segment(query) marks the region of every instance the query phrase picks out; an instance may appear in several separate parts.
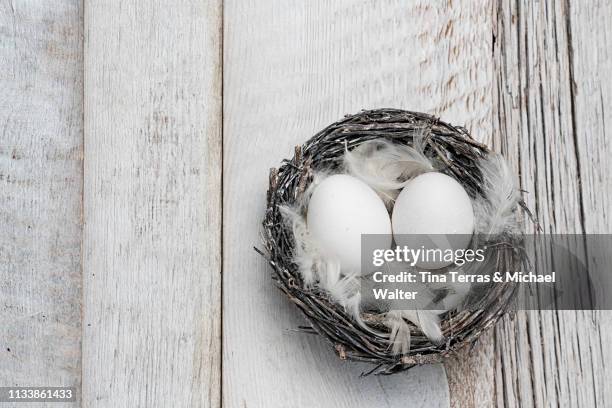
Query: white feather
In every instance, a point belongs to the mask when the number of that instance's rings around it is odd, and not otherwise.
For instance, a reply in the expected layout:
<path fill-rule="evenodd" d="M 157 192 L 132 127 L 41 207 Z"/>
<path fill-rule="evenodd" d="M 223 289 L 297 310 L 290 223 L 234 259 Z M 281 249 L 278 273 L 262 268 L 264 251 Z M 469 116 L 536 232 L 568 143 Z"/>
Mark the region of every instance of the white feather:
<path fill-rule="evenodd" d="M 408 353 L 410 349 L 410 344 L 411 336 L 410 327 L 404 319 L 403 319 L 401 311 L 391 311 L 386 314 L 386 317 L 384 323 L 390 329 L 389 340 L 389 345 L 394 355 L 403 355 Z"/>
<path fill-rule="evenodd" d="M 416 310 L 414 311 L 404 311 L 404 317 L 405 317 L 419 327 L 422 332 L 429 340 L 435 344 L 440 344 L 443 340 L 443 335 L 440 326 L 439 316 L 436 310 Z"/>
<path fill-rule="evenodd" d="M 356 275 L 342 275 L 340 263 L 336 260 L 327 260 L 324 265 L 324 270 L 321 271 L 320 276 L 319 287 L 327 292 L 334 301 L 345 308 L 350 304 L 350 299 L 359 292 L 359 277 Z"/>
<path fill-rule="evenodd" d="M 415 138 L 414 147 L 403 145 L 395 144 L 385 140 L 374 140 L 363 143 L 351 151 L 347 150 L 344 157 L 344 166 L 348 174 L 358 178 L 375 190 L 388 206 L 392 205 L 400 191 L 409 180 L 420 174 L 435 170 L 429 159 L 423 154 L 422 138 Z"/>
<path fill-rule="evenodd" d="M 295 242 L 293 257 L 293 261 L 297 264 L 299 272 L 306 286 L 312 286 L 318 278 L 318 265 L 322 263 L 322 259 L 316 243 L 309 235 L 305 219 L 295 208 L 280 205 L 279 209 L 285 222 L 292 230 Z"/>
<path fill-rule="evenodd" d="M 344 308 L 355 320 L 360 327 L 374 335 L 386 338 L 385 334 L 373 329 L 364 322 L 361 316 L 361 293 L 360 276 L 356 274 L 350 275 L 342 275 L 339 262 L 335 261 L 328 261 L 320 265 L 319 277 L 320 275 L 319 287 L 328 293 L 331 299 Z"/>
<path fill-rule="evenodd" d="M 483 176 L 483 197 L 475 201 L 475 209 L 476 232 L 487 235 L 497 235 L 506 232 L 513 232 L 518 228 L 516 209 L 520 199 L 520 195 L 515 178 L 505 160 L 501 155 L 490 153 L 487 157 L 481 160 L 478 164 Z"/>
<path fill-rule="evenodd" d="M 315 187 L 329 175 L 324 172 L 318 172 L 313 176 L 313 180 L 309 186 L 293 206 L 279 206 L 279 210 L 286 225 L 290 227 L 294 236 L 295 244 L 293 255 L 293 260 L 298 266 L 298 270 L 307 287 L 314 285 L 319 278 L 319 273 L 325 260 L 318 244 L 310 235 L 308 231 L 306 219 L 304 215 L 307 211 L 308 203 Z"/>
<path fill-rule="evenodd" d="M 391 310 L 385 314 L 385 325 L 390 328 L 389 343 L 394 354 L 404 354 L 408 352 L 410 347 L 410 333 L 409 326 L 405 320 L 412 322 L 417 327 L 435 344 L 440 343 L 443 339 L 438 315 L 442 313 L 442 310 L 429 310 L 423 309 L 432 305 L 435 294 L 432 290 L 433 288 L 417 279 L 417 282 L 411 283 L 409 289 L 418 292 L 417 305 L 418 310 L 409 310 L 399 309 L 400 304 L 393 301 L 387 301 Z M 416 268 L 410 267 L 409 263 L 393 261 L 384 264 L 388 274 L 395 274 L 409 271 L 416 272 Z"/>
<path fill-rule="evenodd" d="M 438 315 L 442 314 L 450 310 L 454 310 L 461 305 L 471 289 L 471 283 L 466 280 L 466 282 L 461 282 L 459 278 L 453 281 L 450 274 L 446 274 L 446 282 L 436 282 L 428 283 L 427 286 L 431 291 L 437 295 L 443 293 L 447 294 L 435 304 L 440 309 L 435 311 Z M 461 275 L 465 275 L 465 272 L 461 269 L 453 268 L 452 270 L 459 273 Z"/>
<path fill-rule="evenodd" d="M 443 342 L 444 337 L 440 328 L 439 318 L 436 311 L 424 310 L 393 310 L 386 313 L 384 323 L 390 329 L 389 340 L 389 344 L 394 354 L 407 354 L 410 349 L 411 332 L 406 320 L 410 321 L 421 330 L 426 337 L 434 344 L 439 344 Z"/>

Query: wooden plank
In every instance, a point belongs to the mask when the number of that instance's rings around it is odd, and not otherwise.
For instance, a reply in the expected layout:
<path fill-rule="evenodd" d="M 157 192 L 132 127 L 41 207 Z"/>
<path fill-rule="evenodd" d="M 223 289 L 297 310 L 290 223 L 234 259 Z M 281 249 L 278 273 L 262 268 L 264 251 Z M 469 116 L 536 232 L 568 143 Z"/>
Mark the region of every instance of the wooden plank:
<path fill-rule="evenodd" d="M 290 156 L 294 145 L 304 141 L 324 126 L 348 113 L 374 107 L 398 107 L 434 113 L 458 124 L 466 124 L 482 141 L 491 137 L 491 11 L 487 1 L 335 1 L 297 1 L 290 8 L 281 0 L 258 1 L 226 0 L 224 14 L 224 196 L 223 402 L 227 407 L 306 407 L 315 406 L 388 407 L 393 406 L 448 407 L 448 386 L 441 366 L 420 367 L 396 376 L 357 378 L 366 367 L 339 361 L 328 345 L 316 337 L 289 331 L 305 322 L 273 286 L 268 266 L 250 247 L 259 242 L 259 223 L 263 216 L 268 167 L 278 166 L 281 159 Z M 479 375 L 493 375 L 493 367 L 490 363 Z"/>
<path fill-rule="evenodd" d="M 570 47 L 571 72 L 574 108 L 573 112 L 575 139 L 581 194 L 582 215 L 584 232 L 590 234 L 612 234 L 612 218 L 609 211 L 612 207 L 612 145 L 609 140 L 611 131 L 609 127 L 612 122 L 612 29 L 612 3 L 603 1 L 592 2 L 572 2 L 568 4 Z M 579 363 L 592 372 L 593 399 L 597 406 L 604 407 L 612 403 L 612 356 L 609 352 L 609 346 L 612 342 L 612 311 L 586 312 L 580 315 L 584 322 L 578 333 L 580 347 L 586 349 L 588 353 L 582 353 Z M 609 297 L 611 289 L 609 285 L 599 293 Z M 605 264 L 609 265 L 612 260 L 609 253 Z"/>
<path fill-rule="evenodd" d="M 221 5 L 220 1 L 181 0 L 171 3 L 160 0 L 146 0 L 131 2 L 85 0 L 85 64 L 84 269 L 83 406 L 88 407 L 216 407 L 220 406 L 221 128 Z"/>
<path fill-rule="evenodd" d="M 81 292 L 82 134 L 82 8 L 80 0 L 61 0 L 48 2 L 0 0 L 0 129 L 0 273 L 0 386 L 80 386 L 81 348 Z"/>
<path fill-rule="evenodd" d="M 609 207 L 611 165 L 609 160 L 610 148 L 605 139 L 605 123 L 612 120 L 608 105 L 611 94 L 610 62 L 607 56 L 610 49 L 609 23 L 612 9 L 602 2 L 500 1 L 495 11 L 495 39 L 494 57 L 496 65 L 494 113 L 495 134 L 494 145 L 508 156 L 520 174 L 522 188 L 530 192 L 526 196 L 528 205 L 535 210 L 545 233 L 610 233 L 612 225 L 604 209 Z M 487 389 L 495 398 L 484 403 L 468 394 L 451 399 L 455 407 L 488 406 L 504 407 L 585 406 L 607 406 L 611 403 L 610 358 L 602 348 L 612 340 L 612 321 L 610 312 L 519 312 L 514 319 L 508 318 L 482 341 L 495 341 L 495 375 L 488 380 L 465 383 L 467 389 Z M 473 369 L 469 357 L 460 368 L 469 374 Z M 459 369 L 454 376 L 461 379 L 465 374 Z"/>
<path fill-rule="evenodd" d="M 570 49 L 574 102 L 575 136 L 580 165 L 580 178 L 582 189 L 582 201 L 584 217 L 584 228 L 587 233 L 612 233 L 612 214 L 605 210 L 612 208 L 612 144 L 608 141 L 612 131 L 608 128 L 612 123 L 612 61 L 612 3 L 604 1 L 569 3 L 569 15 L 571 43 Z"/>

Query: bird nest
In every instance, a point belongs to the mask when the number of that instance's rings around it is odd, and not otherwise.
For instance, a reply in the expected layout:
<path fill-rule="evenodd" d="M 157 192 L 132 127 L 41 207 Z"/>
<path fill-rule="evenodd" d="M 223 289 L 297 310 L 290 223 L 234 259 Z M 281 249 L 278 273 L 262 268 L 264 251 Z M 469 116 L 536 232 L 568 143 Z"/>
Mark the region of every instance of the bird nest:
<path fill-rule="evenodd" d="M 494 324 L 509 308 L 515 296 L 516 285 L 508 282 L 490 283 L 470 300 L 470 307 L 447 311 L 440 316 L 440 328 L 444 336 L 444 342 L 433 342 L 414 324 L 410 324 L 410 350 L 400 354 L 391 351 L 388 327 L 377 313 L 366 311 L 360 313 L 361 323 L 368 325 L 359 324 L 351 313 L 332 299 L 323 289 L 305 283 L 293 258 L 296 242 L 292 229 L 283 219 L 281 207 L 290 206 L 300 200 L 313 180 L 313 174 L 319 171 L 331 171 L 342 168 L 345 153 L 368 141 L 384 139 L 394 144 L 411 146 L 418 137 L 422 138 L 424 153 L 437 166 L 437 170 L 452 177 L 462 185 L 473 201 L 484 197 L 484 178 L 479 162 L 491 152 L 486 146 L 472 139 L 465 128 L 451 125 L 427 114 L 391 109 L 370 110 L 346 117 L 320 131 L 304 144 L 296 147 L 294 158 L 284 161 L 278 169 L 271 169 L 267 199 L 267 208 L 263 225 L 264 252 L 259 251 L 269 262 L 274 272 L 273 278 L 280 289 L 303 313 L 309 323 L 303 330 L 316 332 L 329 341 L 341 359 L 372 363 L 374 368 L 367 373 L 390 374 L 418 365 L 439 362 L 463 346 L 474 342 L 478 336 Z M 488 246 L 496 271 L 515 270 L 525 262 L 522 247 L 522 233 L 500 232 Z M 520 199 L 515 206 L 518 214 L 521 207 L 526 210 Z"/>

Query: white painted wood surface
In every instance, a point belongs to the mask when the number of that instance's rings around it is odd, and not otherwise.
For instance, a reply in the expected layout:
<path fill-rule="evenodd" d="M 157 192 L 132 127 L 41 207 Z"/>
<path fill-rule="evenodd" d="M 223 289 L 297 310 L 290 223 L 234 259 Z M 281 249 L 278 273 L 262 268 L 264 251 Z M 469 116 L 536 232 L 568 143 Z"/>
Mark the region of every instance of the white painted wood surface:
<path fill-rule="evenodd" d="M 360 378 L 364 366 L 341 363 L 323 340 L 291 331 L 304 320 L 273 286 L 268 266 L 250 248 L 259 243 L 259 222 L 263 214 L 268 169 L 292 154 L 292 147 L 342 115 L 376 107 L 397 107 L 428 112 L 467 127 L 476 138 L 507 154 L 520 175 L 526 198 L 547 231 L 611 233 L 612 146 L 607 139 L 612 118 L 612 5 L 605 1 L 357 0 L 284 2 L 280 0 L 161 1 L 61 0 L 0 0 L 0 385 L 78 385 L 83 378 L 83 407 L 225 406 L 230 407 L 480 407 L 609 406 L 612 402 L 612 355 L 605 350 L 612 341 L 612 312 L 528 312 L 506 319 L 469 350 L 441 366 L 422 367 L 397 376 Z"/>
<path fill-rule="evenodd" d="M 0 386 L 79 386 L 81 374 L 81 276 L 82 116 L 82 79 L 81 36 L 82 8 L 79 1 L 59 0 L 51 2 L 2 0 L 0 7 Z M 75 406 L 55 403 L 49 406 Z"/>
<path fill-rule="evenodd" d="M 83 407 L 218 407 L 220 396 L 221 196 L 221 3 L 217 1 L 180 0 L 170 3 L 160 0 L 130 2 L 86 0 L 84 65 L 85 91 L 84 242 Z"/>
<path fill-rule="evenodd" d="M 580 3 L 572 4 L 569 8 L 569 17 L 571 40 L 572 81 L 575 85 L 573 98 L 574 104 L 573 116 L 575 123 L 575 142 L 579 160 L 583 229 L 587 233 L 612 233 L 612 160 L 611 126 L 612 122 L 612 24 L 612 2 L 596 1 L 590 4 Z M 578 334 L 580 345 L 588 351 L 581 353 L 580 362 L 585 372 L 590 367 L 593 380 L 594 401 L 600 408 L 612 404 L 612 355 L 609 351 L 612 344 L 612 311 L 584 312 L 577 316 L 577 320 L 583 320 L 586 325 L 585 332 Z M 608 254 L 605 264 L 612 264 L 612 254 Z M 610 288 L 606 287 L 605 295 L 610 296 Z"/>
<path fill-rule="evenodd" d="M 442 366 L 421 367 L 396 376 L 359 378 L 359 373 L 367 367 L 341 362 L 324 342 L 316 337 L 288 331 L 305 322 L 273 286 L 268 266 L 250 248 L 259 242 L 259 224 L 263 215 L 268 168 L 279 165 L 281 159 L 291 155 L 293 147 L 333 121 L 364 108 L 397 107 L 426 111 L 466 125 L 485 139 L 490 133 L 492 66 L 490 62 L 490 14 L 485 1 L 431 2 L 379 1 L 293 2 L 291 8 L 283 1 L 226 1 L 225 5 L 224 54 L 224 183 L 223 402 L 226 407 L 448 407 L 448 387 Z"/>
<path fill-rule="evenodd" d="M 506 154 L 521 174 L 521 187 L 529 192 L 525 197 L 528 205 L 535 210 L 545 233 L 611 233 L 612 224 L 607 213 L 612 193 L 610 147 L 606 137 L 605 123 L 612 123 L 612 115 L 609 106 L 612 87 L 610 51 L 612 7 L 604 2 L 501 1 L 494 11 L 496 44 L 494 48 L 495 69 L 494 100 L 494 147 Z M 478 379 L 470 378 L 474 371 L 479 371 L 483 354 L 465 358 L 449 373 L 451 382 L 471 379 L 463 384 L 463 389 L 484 390 L 494 398 L 483 401 L 468 392 L 451 393 L 452 406 L 538 407 L 559 406 L 582 407 L 606 407 L 612 405 L 611 358 L 607 350 L 612 339 L 612 316 L 610 312 L 533 311 L 518 313 L 514 319 L 507 318 L 480 341 L 482 345 L 494 344 L 494 351 L 485 346 L 483 351 L 494 364 L 494 371 Z"/>

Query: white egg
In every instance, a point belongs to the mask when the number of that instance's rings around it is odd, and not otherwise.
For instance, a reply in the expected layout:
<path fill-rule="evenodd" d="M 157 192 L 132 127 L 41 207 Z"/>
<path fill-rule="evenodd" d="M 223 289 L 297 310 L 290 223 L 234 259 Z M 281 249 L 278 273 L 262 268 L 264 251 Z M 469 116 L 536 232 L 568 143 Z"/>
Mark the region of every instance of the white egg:
<path fill-rule="evenodd" d="M 327 257 L 340 261 L 342 271 L 346 273 L 361 273 L 361 234 L 387 234 L 388 238 L 384 238 L 387 249 L 391 246 L 392 236 L 390 217 L 383 202 L 373 189 L 358 179 L 347 175 L 333 175 L 323 180 L 314 190 L 309 203 L 307 215 L 307 225 L 310 234 L 324 252 Z"/>
<path fill-rule="evenodd" d="M 469 245 L 474 228 L 474 214 L 471 200 L 463 187 L 452 177 L 436 172 L 429 172 L 416 177 L 407 184 L 396 199 L 392 215 L 393 234 L 397 245 L 416 249 L 420 248 L 431 249 L 451 250 L 464 249 Z M 417 266 L 429 269 L 439 269 L 454 262 L 428 258 L 430 259 L 417 262 Z"/>

